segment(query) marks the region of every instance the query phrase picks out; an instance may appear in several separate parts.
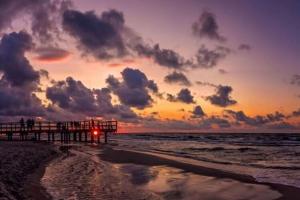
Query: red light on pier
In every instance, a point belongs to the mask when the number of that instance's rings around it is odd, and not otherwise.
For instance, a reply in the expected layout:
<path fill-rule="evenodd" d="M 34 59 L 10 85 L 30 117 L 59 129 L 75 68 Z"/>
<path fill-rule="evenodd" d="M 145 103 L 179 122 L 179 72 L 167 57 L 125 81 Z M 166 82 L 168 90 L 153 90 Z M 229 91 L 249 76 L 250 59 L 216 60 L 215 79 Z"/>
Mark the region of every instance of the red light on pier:
<path fill-rule="evenodd" d="M 98 134 L 98 130 L 93 130 L 93 133 L 96 137 Z"/>

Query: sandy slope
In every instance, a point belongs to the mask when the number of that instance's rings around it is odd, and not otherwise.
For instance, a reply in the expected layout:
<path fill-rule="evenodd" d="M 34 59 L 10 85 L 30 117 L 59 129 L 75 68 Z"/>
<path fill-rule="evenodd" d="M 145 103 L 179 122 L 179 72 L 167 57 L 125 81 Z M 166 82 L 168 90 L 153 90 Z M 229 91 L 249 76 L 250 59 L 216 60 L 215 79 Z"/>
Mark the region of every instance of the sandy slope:
<path fill-rule="evenodd" d="M 8 199 L 12 200 L 17 199 L 25 199 L 25 191 L 24 193 L 25 184 L 27 184 L 26 180 L 30 174 L 32 174 L 43 162 L 56 153 L 53 146 L 46 143 L 23 142 L 13 141 L 15 142 L 1 141 L 0 144 L 0 199 Z"/>

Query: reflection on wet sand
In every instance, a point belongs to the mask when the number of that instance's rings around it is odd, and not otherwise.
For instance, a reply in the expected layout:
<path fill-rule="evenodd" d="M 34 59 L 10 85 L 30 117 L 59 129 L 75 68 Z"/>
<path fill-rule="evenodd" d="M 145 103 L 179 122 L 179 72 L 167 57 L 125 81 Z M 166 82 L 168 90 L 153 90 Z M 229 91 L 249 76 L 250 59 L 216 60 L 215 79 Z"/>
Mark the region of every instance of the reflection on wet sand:
<path fill-rule="evenodd" d="M 165 166 L 155 166 L 151 167 L 131 164 L 123 164 L 118 166 L 122 171 L 128 174 L 132 183 L 137 185 L 145 189 L 153 192 L 165 199 L 175 199 L 198 200 L 201 196 L 201 199 L 217 199 L 230 200 L 234 199 L 263 200 L 268 200 L 280 198 L 281 194 L 276 191 L 271 190 L 268 186 L 262 185 L 244 183 L 230 179 L 222 179 L 185 172 L 182 170 Z"/>

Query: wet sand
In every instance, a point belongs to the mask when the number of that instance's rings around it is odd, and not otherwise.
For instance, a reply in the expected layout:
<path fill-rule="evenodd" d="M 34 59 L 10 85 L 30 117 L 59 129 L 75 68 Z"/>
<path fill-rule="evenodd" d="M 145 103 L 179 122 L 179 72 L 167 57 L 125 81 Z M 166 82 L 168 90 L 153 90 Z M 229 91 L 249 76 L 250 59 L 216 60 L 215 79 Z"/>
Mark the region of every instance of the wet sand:
<path fill-rule="evenodd" d="M 137 152 L 133 151 L 122 150 L 118 150 L 110 148 L 104 148 L 103 152 L 100 156 L 101 159 L 112 163 L 125 164 L 127 163 L 139 165 L 144 165 L 153 167 L 158 166 L 165 166 L 173 168 L 179 169 L 186 173 L 191 173 L 214 178 L 214 186 L 220 185 L 229 180 L 234 184 L 229 184 L 225 187 L 233 187 L 232 192 L 241 193 L 237 195 L 242 196 L 247 189 L 238 186 L 245 184 L 249 184 L 245 187 L 251 186 L 252 190 L 254 187 L 254 195 L 256 192 L 256 198 L 250 198 L 253 199 L 263 199 L 270 198 L 262 196 L 267 193 L 274 192 L 273 197 L 277 197 L 274 199 L 287 200 L 293 200 L 299 199 L 300 189 L 295 187 L 278 184 L 266 183 L 260 183 L 256 181 L 253 177 L 245 175 L 237 174 L 232 173 L 210 168 L 203 167 L 198 165 L 194 165 L 190 163 L 179 162 L 179 161 L 158 156 L 146 153 Z M 203 183 L 198 183 L 199 188 L 204 188 L 207 186 Z M 217 194 L 215 194 L 216 199 L 219 199 Z M 259 198 L 261 196 L 264 198 Z M 215 191 L 219 191 L 218 189 Z"/>

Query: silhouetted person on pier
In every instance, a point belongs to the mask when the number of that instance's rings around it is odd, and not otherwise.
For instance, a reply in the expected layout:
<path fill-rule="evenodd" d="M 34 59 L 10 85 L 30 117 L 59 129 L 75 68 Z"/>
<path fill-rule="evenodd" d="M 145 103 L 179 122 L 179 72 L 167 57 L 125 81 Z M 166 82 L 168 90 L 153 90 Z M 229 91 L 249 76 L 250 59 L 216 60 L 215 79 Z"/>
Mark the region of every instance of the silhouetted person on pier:
<path fill-rule="evenodd" d="M 31 129 L 33 129 L 35 125 L 35 120 L 33 118 L 31 121 Z"/>
<path fill-rule="evenodd" d="M 61 122 L 57 122 L 57 129 L 60 130 L 61 130 L 62 123 Z"/>
<path fill-rule="evenodd" d="M 94 120 L 93 119 L 91 120 L 92 126 L 93 128 L 94 126 Z"/>
<path fill-rule="evenodd" d="M 20 121 L 21 129 L 22 130 L 26 129 L 25 128 L 25 123 L 23 118 L 22 117 Z"/>
<path fill-rule="evenodd" d="M 32 120 L 28 119 L 26 121 L 27 130 L 30 130 L 30 127 L 31 121 Z"/>

